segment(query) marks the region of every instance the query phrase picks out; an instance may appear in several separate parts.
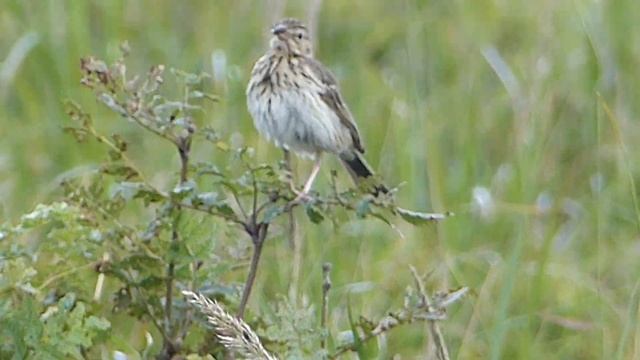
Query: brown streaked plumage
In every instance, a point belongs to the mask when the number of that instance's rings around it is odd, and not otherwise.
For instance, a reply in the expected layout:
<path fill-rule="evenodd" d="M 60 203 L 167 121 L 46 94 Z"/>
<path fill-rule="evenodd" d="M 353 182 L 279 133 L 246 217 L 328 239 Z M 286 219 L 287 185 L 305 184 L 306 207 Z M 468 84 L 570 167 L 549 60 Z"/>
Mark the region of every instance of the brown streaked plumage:
<path fill-rule="evenodd" d="M 312 172 L 299 195 L 299 199 L 307 195 L 320 168 L 322 154 L 327 151 L 338 156 L 356 182 L 370 177 L 374 174 L 362 156 L 364 149 L 357 126 L 348 108 L 341 95 L 337 81 L 330 71 L 313 57 L 313 47 L 306 27 L 300 21 L 286 18 L 273 26 L 269 49 L 254 65 L 247 89 L 247 106 L 261 135 L 274 142 L 278 146 L 302 156 L 311 157 L 315 162 Z M 375 193 L 388 191 L 383 185 L 377 185 L 374 189 Z"/>

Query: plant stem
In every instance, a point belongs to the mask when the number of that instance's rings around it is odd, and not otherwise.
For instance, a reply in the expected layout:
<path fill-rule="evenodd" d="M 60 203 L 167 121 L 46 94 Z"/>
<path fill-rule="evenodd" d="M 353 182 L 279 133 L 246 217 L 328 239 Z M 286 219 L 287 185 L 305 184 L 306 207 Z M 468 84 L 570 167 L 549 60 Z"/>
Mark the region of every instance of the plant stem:
<path fill-rule="evenodd" d="M 169 359 L 179 350 L 176 344 L 181 342 L 181 339 L 175 339 L 176 332 L 172 322 L 173 292 L 175 273 L 175 261 L 173 257 L 174 248 L 178 245 L 179 239 L 178 226 L 182 212 L 182 207 L 177 203 L 174 208 L 177 213 L 172 224 L 172 234 L 169 265 L 168 263 L 165 284 L 166 288 L 165 301 L 165 322 L 164 326 L 167 337 L 164 342 L 161 355 Z M 180 138 L 176 145 L 180 156 L 180 184 L 186 183 L 188 179 L 189 155 L 191 143 L 191 133 L 184 137 Z"/>
<path fill-rule="evenodd" d="M 323 333 L 321 337 L 321 348 L 326 354 L 326 340 L 329 336 L 327 325 L 328 319 L 328 315 L 329 291 L 332 285 L 330 277 L 331 267 L 332 267 L 331 263 L 324 263 L 322 267 L 323 274 L 322 295 L 321 322 L 321 328 Z"/>
<path fill-rule="evenodd" d="M 437 322 L 433 320 L 427 320 L 429 329 L 436 354 L 436 359 L 441 360 L 448 360 L 450 359 L 447 347 L 443 335 Z M 432 311 L 433 309 L 430 297 L 427 293 L 422 279 L 415 268 L 416 267 L 410 266 L 410 269 L 415 281 L 417 290 L 418 290 L 421 298 L 421 307 L 426 307 L 427 311 Z"/>
<path fill-rule="evenodd" d="M 237 317 L 241 319 L 243 318 L 247 303 L 256 277 L 258 266 L 267 232 L 268 227 L 268 223 L 262 223 L 258 224 L 252 224 L 247 226 L 246 229 L 247 233 L 251 236 L 254 247 L 254 249 L 251 261 L 249 273 L 246 280 L 240 304 L 237 313 Z"/>

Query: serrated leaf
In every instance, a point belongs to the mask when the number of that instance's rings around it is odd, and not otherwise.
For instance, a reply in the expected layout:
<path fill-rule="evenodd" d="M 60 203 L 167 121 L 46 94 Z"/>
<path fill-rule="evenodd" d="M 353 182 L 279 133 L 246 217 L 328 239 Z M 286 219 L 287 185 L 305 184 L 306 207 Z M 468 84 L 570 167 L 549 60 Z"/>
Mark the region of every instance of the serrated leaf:
<path fill-rule="evenodd" d="M 358 203 L 356 207 L 356 214 L 359 218 L 363 218 L 367 216 L 367 215 L 371 213 L 371 209 L 370 205 L 371 201 L 369 198 L 365 198 Z"/>
<path fill-rule="evenodd" d="M 123 268 L 128 268 L 135 269 L 139 271 L 142 271 L 146 269 L 155 269 L 162 266 L 161 260 L 144 254 L 137 254 L 133 254 L 123 259 L 119 262 L 114 262 L 112 268 L 115 270 Z"/>
<path fill-rule="evenodd" d="M 84 111 L 79 104 L 71 100 L 66 100 L 64 103 L 65 111 L 70 117 L 74 121 L 78 122 L 85 128 L 91 125 L 92 121 L 90 115 L 85 112 Z"/>
<path fill-rule="evenodd" d="M 219 176 L 223 176 L 224 174 L 219 169 L 216 165 L 208 163 L 200 162 L 201 163 L 196 163 L 192 168 L 193 172 L 195 172 L 197 176 L 210 175 Z"/>
<path fill-rule="evenodd" d="M 0 332 L 7 335 L 6 340 L 13 344 L 14 358 L 21 359 L 26 358 L 30 346 L 38 343 L 42 335 L 44 329 L 38 315 L 41 310 L 37 308 L 32 297 L 28 296 L 20 303 L 20 306 L 15 306 L 15 311 L 10 312 L 3 322 L 3 331 Z"/>
<path fill-rule="evenodd" d="M 276 218 L 284 212 L 284 207 L 275 205 L 267 207 L 264 211 L 263 220 L 261 220 L 265 223 L 269 223 L 276 219 Z"/>
<path fill-rule="evenodd" d="M 224 202 L 219 203 L 214 206 L 216 210 L 220 213 L 224 215 L 231 216 L 235 216 L 235 212 L 233 210 L 228 204 L 225 200 Z"/>
<path fill-rule="evenodd" d="M 172 195 L 180 199 L 184 198 L 195 191 L 196 189 L 196 183 L 192 180 L 188 180 L 177 185 L 172 191 Z"/>
<path fill-rule="evenodd" d="M 110 149 L 108 152 L 109 159 L 112 161 L 117 161 L 122 159 L 122 154 L 121 152 Z"/>
<path fill-rule="evenodd" d="M 182 79 L 186 85 L 196 85 L 201 83 L 203 79 L 210 78 L 212 77 L 208 73 L 202 72 L 198 74 L 191 73 L 183 71 L 178 69 L 172 68 L 171 71 L 177 78 Z"/>
<path fill-rule="evenodd" d="M 202 98 L 215 102 L 219 101 L 219 97 L 215 95 L 196 90 L 189 92 L 189 98 L 192 99 L 202 99 Z"/>
<path fill-rule="evenodd" d="M 125 152 L 127 149 L 128 145 L 127 143 L 120 135 L 116 134 L 112 134 L 111 137 L 113 141 L 115 146 L 117 147 L 120 152 Z"/>
<path fill-rule="evenodd" d="M 215 143 L 215 144 L 218 149 L 222 151 L 226 152 L 230 150 L 230 148 L 229 144 L 223 141 L 220 140 Z"/>
<path fill-rule="evenodd" d="M 207 207 L 212 207 L 216 205 L 220 200 L 219 194 L 216 192 L 208 192 L 204 193 L 201 193 L 197 194 L 192 202 L 196 205 L 201 205 Z"/>
<path fill-rule="evenodd" d="M 444 293 L 438 293 L 434 296 L 433 305 L 436 309 L 445 308 L 454 303 L 458 301 L 468 293 L 469 289 L 468 287 L 463 287 Z"/>
<path fill-rule="evenodd" d="M 60 222 L 65 224 L 77 221 L 80 216 L 79 209 L 65 202 L 57 202 L 50 204 L 38 204 L 35 209 L 31 212 L 22 216 L 20 223 L 16 228 L 17 231 L 21 231 L 27 229 L 32 228 L 49 223 Z"/>
<path fill-rule="evenodd" d="M 93 316 L 89 316 L 85 321 L 85 327 L 95 331 L 101 331 L 108 330 L 111 326 L 111 324 L 107 319 L 99 317 Z"/>
<path fill-rule="evenodd" d="M 73 308 L 76 302 L 76 297 L 75 293 L 71 292 L 66 294 L 65 295 L 65 296 L 59 300 L 58 304 L 60 309 L 61 310 L 66 312 Z"/>
<path fill-rule="evenodd" d="M 324 216 L 319 208 L 312 204 L 313 203 L 309 203 L 305 205 L 305 211 L 308 217 L 313 223 L 317 224 L 323 221 L 324 220 Z"/>
<path fill-rule="evenodd" d="M 153 114 L 161 117 L 168 118 L 172 116 L 174 117 L 185 107 L 184 103 L 176 101 L 166 101 L 153 107 Z"/>
<path fill-rule="evenodd" d="M 110 198 L 120 197 L 127 201 L 132 199 L 144 188 L 144 184 L 137 182 L 128 182 L 124 181 L 116 184 L 111 188 L 110 193 Z"/>
<path fill-rule="evenodd" d="M 200 80 L 200 79 L 197 74 L 187 73 L 180 71 L 181 72 L 176 72 L 176 74 L 181 76 L 184 82 L 189 85 L 195 85 L 199 84 Z"/>
<path fill-rule="evenodd" d="M 428 213 L 409 210 L 401 208 L 396 208 L 396 212 L 406 221 L 412 224 L 417 226 L 427 224 L 435 221 L 439 221 L 444 219 L 447 217 L 453 215 L 450 213 Z"/>
<path fill-rule="evenodd" d="M 126 116 L 126 111 L 124 107 L 110 94 L 105 92 L 102 93 L 98 95 L 98 100 L 100 101 L 109 108 L 115 112 L 123 116 Z"/>
<path fill-rule="evenodd" d="M 120 176 L 125 179 L 130 179 L 134 178 L 138 176 L 138 172 L 134 169 L 126 165 L 117 163 L 108 163 L 110 164 L 105 164 L 101 166 L 100 171 L 105 174 L 116 176 Z"/>
<path fill-rule="evenodd" d="M 194 99 L 199 99 L 203 97 L 204 95 L 204 93 L 200 91 L 196 90 L 189 92 L 189 98 Z"/>
<path fill-rule="evenodd" d="M 215 143 L 221 139 L 221 138 L 218 132 L 214 129 L 208 126 L 205 127 L 199 130 L 197 134 L 200 136 L 202 136 L 207 140 L 211 142 Z"/>
<path fill-rule="evenodd" d="M 63 130 L 64 132 L 69 134 L 73 136 L 75 140 L 81 143 L 85 141 L 88 135 L 88 131 L 86 129 L 74 127 L 64 127 Z"/>
<path fill-rule="evenodd" d="M 138 285 L 146 290 L 151 290 L 152 288 L 162 286 L 164 283 L 164 279 L 159 276 L 151 275 L 147 277 L 138 282 Z"/>

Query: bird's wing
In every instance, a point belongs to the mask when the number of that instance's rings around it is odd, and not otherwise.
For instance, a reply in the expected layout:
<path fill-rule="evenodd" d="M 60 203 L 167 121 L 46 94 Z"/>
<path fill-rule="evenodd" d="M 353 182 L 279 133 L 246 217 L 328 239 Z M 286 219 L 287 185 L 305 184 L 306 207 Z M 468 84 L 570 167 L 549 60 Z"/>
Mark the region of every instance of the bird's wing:
<path fill-rule="evenodd" d="M 354 146 L 359 152 L 364 153 L 364 148 L 362 144 L 357 126 L 348 108 L 341 95 L 337 81 L 333 75 L 326 67 L 316 60 L 312 58 L 306 58 L 306 62 L 316 79 L 320 81 L 323 89 L 319 94 L 321 98 L 337 115 L 341 123 L 349 130 Z"/>

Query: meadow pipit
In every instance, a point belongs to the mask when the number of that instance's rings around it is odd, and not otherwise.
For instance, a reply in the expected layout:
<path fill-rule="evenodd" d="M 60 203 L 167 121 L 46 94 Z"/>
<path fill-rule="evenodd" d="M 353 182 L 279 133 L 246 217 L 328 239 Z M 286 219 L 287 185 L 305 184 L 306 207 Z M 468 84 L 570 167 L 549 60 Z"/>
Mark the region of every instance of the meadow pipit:
<path fill-rule="evenodd" d="M 362 180 L 372 177 L 373 173 L 363 157 L 364 150 L 356 124 L 342 96 L 336 79 L 328 69 L 314 58 L 312 46 L 308 31 L 303 23 L 294 19 L 284 19 L 273 26 L 269 49 L 254 65 L 246 92 L 248 109 L 260 134 L 273 142 L 278 146 L 304 157 L 312 158 L 315 162 L 311 173 L 296 200 L 306 197 L 320 169 L 322 153 L 327 152 L 337 155 L 358 185 Z M 388 191 L 383 185 L 375 185 L 372 190 L 375 194 Z"/>

